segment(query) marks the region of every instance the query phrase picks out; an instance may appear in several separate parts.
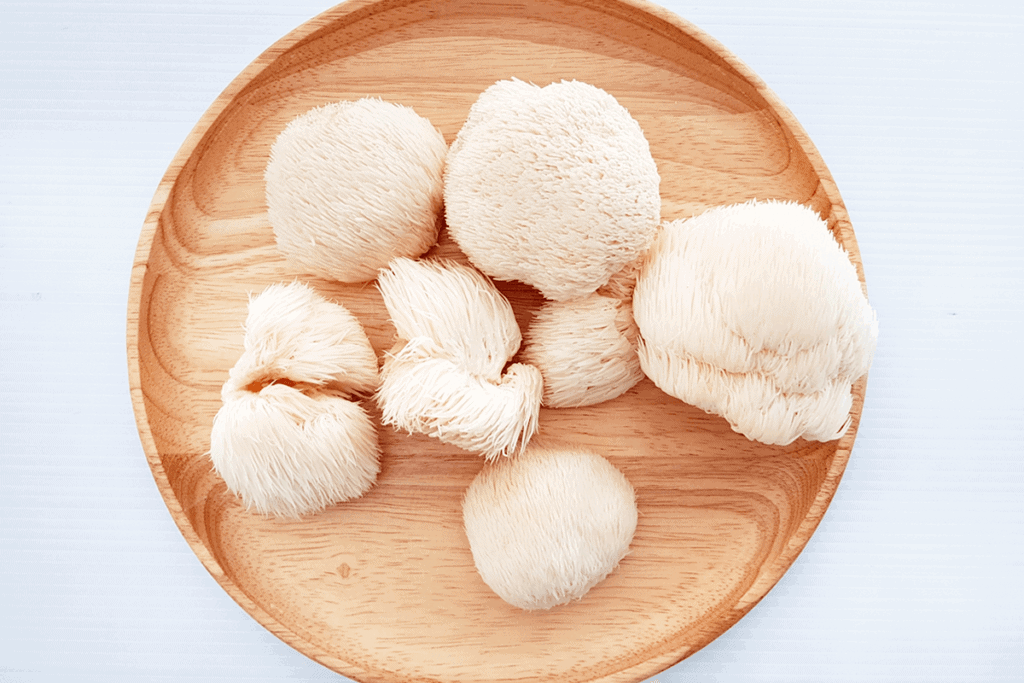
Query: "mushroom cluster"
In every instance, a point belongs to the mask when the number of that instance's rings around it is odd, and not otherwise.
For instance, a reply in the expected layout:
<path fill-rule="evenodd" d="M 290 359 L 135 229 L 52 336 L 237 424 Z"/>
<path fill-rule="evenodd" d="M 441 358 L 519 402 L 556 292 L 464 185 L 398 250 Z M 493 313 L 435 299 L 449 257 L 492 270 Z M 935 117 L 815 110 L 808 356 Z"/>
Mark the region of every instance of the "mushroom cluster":
<path fill-rule="evenodd" d="M 354 398 L 374 391 L 378 381 L 377 357 L 358 319 L 342 306 L 328 301 L 304 284 L 297 282 L 285 285 L 272 285 L 250 301 L 245 327 L 244 352 L 230 372 L 222 391 L 223 405 L 213 421 L 210 455 L 217 472 L 223 477 L 229 489 L 241 497 L 246 506 L 260 513 L 286 517 L 298 517 L 362 495 L 374 484 L 379 470 L 378 434 L 374 422 Z"/>
<path fill-rule="evenodd" d="M 540 308 L 526 333 L 523 360 L 539 368 L 544 378 L 543 405 L 553 408 L 580 407 L 614 399 L 643 379 L 636 351 L 636 328 L 632 321 L 630 293 L 638 259 L 647 251 L 660 222 L 660 177 L 646 138 L 631 114 L 606 91 L 574 80 L 538 87 L 515 79 L 496 83 L 480 94 L 450 150 L 445 171 L 445 210 L 449 232 L 473 264 L 492 277 L 503 280 L 518 280 L 537 288 L 549 301 Z"/>
<path fill-rule="evenodd" d="M 369 99 L 320 106 L 290 122 L 273 145 L 265 176 L 269 214 L 279 249 L 298 269 L 343 283 L 375 281 L 396 333 L 378 376 L 377 357 L 354 316 L 300 284 L 272 286 L 250 302 L 243 354 L 229 375 L 211 437 L 211 458 L 232 491 L 259 513 L 298 516 L 362 494 L 373 484 L 379 468 L 376 427 L 356 400 L 373 392 L 384 426 L 423 434 L 483 456 L 484 462 L 462 501 L 465 531 L 479 576 L 500 598 L 522 609 L 546 609 L 580 598 L 610 573 L 628 553 L 638 520 L 635 491 L 607 459 L 582 447 L 531 442 L 541 425 L 541 409 L 575 409 L 621 397 L 646 376 L 665 392 L 725 418 L 736 431 L 764 443 L 785 444 L 797 439 L 837 439 L 849 425 L 851 383 L 868 370 L 878 328 L 848 256 L 813 210 L 787 202 L 749 202 L 662 224 L 659 173 L 640 125 L 608 92 L 574 80 L 539 87 L 515 79 L 496 83 L 480 95 L 450 148 L 432 123 L 405 106 Z M 517 280 L 537 289 L 544 298 L 523 335 L 511 305 L 491 280 Z M 443 223 L 472 266 L 425 257 Z"/>

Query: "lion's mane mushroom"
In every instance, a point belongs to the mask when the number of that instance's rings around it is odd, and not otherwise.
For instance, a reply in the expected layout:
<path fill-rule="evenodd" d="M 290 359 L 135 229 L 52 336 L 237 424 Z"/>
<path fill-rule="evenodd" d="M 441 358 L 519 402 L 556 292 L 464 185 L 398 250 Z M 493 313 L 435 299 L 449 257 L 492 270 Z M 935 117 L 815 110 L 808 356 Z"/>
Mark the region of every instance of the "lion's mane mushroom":
<path fill-rule="evenodd" d="M 328 505 L 360 496 L 374 484 L 379 468 L 378 436 L 372 420 L 359 404 L 349 399 L 373 391 L 378 384 L 377 358 L 358 320 L 345 307 L 330 302 L 299 282 L 286 285 L 273 285 L 249 302 L 243 352 L 222 389 L 223 405 L 216 415 L 211 432 L 210 454 L 215 468 L 232 492 L 240 496 L 248 509 L 283 517 L 297 517 L 323 509 Z"/>
<path fill-rule="evenodd" d="M 488 459 L 519 454 L 537 429 L 542 379 L 536 368 L 521 363 L 511 364 L 503 374 L 492 380 L 468 371 L 465 365 L 453 359 L 429 339 L 418 337 L 408 342 L 386 359 L 382 371 L 378 401 L 382 411 L 382 422 L 410 432 L 422 433 L 472 452 L 482 453 Z"/>
<path fill-rule="evenodd" d="M 470 372 L 496 381 L 507 362 L 520 347 L 522 336 L 511 305 L 489 280 L 473 269 L 451 261 L 416 260 L 400 258 L 394 260 L 378 277 L 378 286 L 399 339 L 410 340 L 422 337 L 432 340 L 449 357 L 457 360 Z"/>
<path fill-rule="evenodd" d="M 398 344 L 385 358 L 377 399 L 382 411 L 382 423 L 410 432 L 423 433 L 468 450 L 480 452 L 488 459 L 519 454 L 537 429 L 542 387 L 541 373 L 532 366 L 518 363 L 503 368 L 521 344 L 521 334 L 509 303 L 486 278 L 474 270 L 456 263 L 397 259 L 378 277 L 378 285 L 398 335 Z"/>
<path fill-rule="evenodd" d="M 635 348 L 638 331 L 633 319 L 631 301 L 611 298 L 595 293 L 582 298 L 563 302 L 547 302 L 537 312 L 526 332 L 522 360 L 540 369 L 543 379 L 543 405 L 552 408 L 581 407 L 613 399 L 627 391 L 644 377 Z"/>
<path fill-rule="evenodd" d="M 254 383 L 289 382 L 347 394 L 368 394 L 374 391 L 378 382 L 377 357 L 360 323 L 345 307 L 327 300 L 304 283 L 296 281 L 289 284 L 277 284 L 267 287 L 261 294 L 250 299 L 243 342 L 244 352 L 230 372 L 230 380 L 226 387 L 244 388 Z"/>
<path fill-rule="evenodd" d="M 640 330 L 639 355 L 644 372 L 664 391 L 706 411 L 723 416 L 737 432 L 763 443 L 785 445 L 800 437 L 824 442 L 839 438 L 850 425 L 851 383 L 868 371 L 877 336 L 877 320 L 864 295 L 854 267 L 817 213 L 796 203 L 769 201 L 719 207 L 694 218 L 666 223 L 654 243 L 637 282 L 633 302 L 635 319 Z"/>
<path fill-rule="evenodd" d="M 537 288 L 546 298 L 558 301 L 581 297 L 597 290 L 614 274 L 648 248 L 660 221 L 660 177 L 639 123 L 608 92 L 577 81 L 554 83 L 543 88 L 517 80 L 495 83 L 479 96 L 450 150 L 445 171 L 445 209 L 449 232 L 474 265 L 498 280 L 519 280 Z"/>
<path fill-rule="evenodd" d="M 636 528 L 638 516 L 634 492 L 626 477 L 602 456 L 577 447 L 549 448 L 531 444 L 519 458 L 485 465 L 467 490 L 463 504 L 464 525 L 476 567 L 484 582 L 505 601 L 524 610 L 547 609 L 582 597 L 613 570 L 627 553 Z"/>
<path fill-rule="evenodd" d="M 268 215 L 280 250 L 287 258 L 316 276 L 344 282 L 370 281 L 395 256 L 420 256 L 436 242 L 443 203 L 443 169 L 448 146 L 440 132 L 427 120 L 408 107 L 369 98 L 353 101 L 342 101 L 314 108 L 290 122 L 273 144 L 265 174 Z"/>

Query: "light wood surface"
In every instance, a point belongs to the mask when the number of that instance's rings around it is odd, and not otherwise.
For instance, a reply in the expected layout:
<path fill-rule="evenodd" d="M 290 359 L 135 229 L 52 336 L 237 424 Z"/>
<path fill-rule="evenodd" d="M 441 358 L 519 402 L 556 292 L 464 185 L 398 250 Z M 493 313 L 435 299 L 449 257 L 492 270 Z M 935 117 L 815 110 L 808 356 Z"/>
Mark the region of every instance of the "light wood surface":
<path fill-rule="evenodd" d="M 822 214 L 863 275 L 851 225 L 838 190 L 805 132 L 763 83 L 710 37 L 659 8 L 632 2 L 398 0 L 346 3 L 305 24 L 264 53 L 213 104 L 183 145 L 156 192 L 141 235 L 132 277 L 128 317 L 128 352 L 132 398 L 146 455 L 172 516 L 201 561 L 232 597 L 258 621 L 301 652 L 358 681 L 636 681 L 655 674 L 706 645 L 748 611 L 778 581 L 812 534 L 831 499 L 848 459 L 862 407 L 865 379 L 855 385 L 854 426 L 841 441 L 824 444 L 799 441 L 787 447 L 760 446 L 731 431 L 725 422 L 667 396 L 646 380 L 619 399 L 590 408 L 541 411 L 541 435 L 550 441 L 579 442 L 608 457 L 635 485 L 640 517 L 630 556 L 580 602 L 539 613 L 521 612 L 493 595 L 476 574 L 461 523 L 460 497 L 483 463 L 482 458 L 427 438 L 380 430 L 384 456 L 378 484 L 365 496 L 301 521 L 279 521 L 247 513 L 214 472 L 206 452 L 221 385 L 240 354 L 247 296 L 275 282 L 302 278 L 358 315 L 379 354 L 391 346 L 394 332 L 374 286 L 331 283 L 297 272 L 278 255 L 266 214 L 262 176 L 271 142 L 292 117 L 326 102 L 372 95 L 411 106 L 453 140 L 476 96 L 494 81 L 513 76 L 542 85 L 561 79 L 583 80 L 612 92 L 643 126 L 662 177 L 663 218 L 683 218 L 717 204 L 771 198 L 807 202 Z M 541 297 L 527 286 L 501 284 L 524 327 Z M 444 237 L 434 252 L 458 256 L 455 246 Z"/>

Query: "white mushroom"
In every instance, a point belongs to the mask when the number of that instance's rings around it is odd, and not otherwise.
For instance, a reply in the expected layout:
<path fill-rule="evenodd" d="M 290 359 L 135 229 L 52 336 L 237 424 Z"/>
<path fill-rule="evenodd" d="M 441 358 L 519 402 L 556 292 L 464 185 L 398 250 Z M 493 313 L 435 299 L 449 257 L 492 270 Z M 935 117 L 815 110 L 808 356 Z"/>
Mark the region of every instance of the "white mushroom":
<path fill-rule="evenodd" d="M 381 422 L 411 433 L 421 433 L 470 451 L 480 453 L 488 460 L 516 455 L 521 452 L 537 429 L 542 390 L 542 377 L 537 369 L 529 365 L 511 363 L 503 375 L 493 381 L 467 371 L 461 363 L 452 360 L 429 339 L 419 336 L 397 351 L 390 353 L 384 364 L 377 398 L 382 411 Z"/>
<path fill-rule="evenodd" d="M 520 347 L 522 336 L 511 305 L 486 277 L 472 268 L 450 261 L 414 260 L 399 257 L 381 271 L 377 282 L 386 307 L 400 339 L 407 340 L 423 337 L 430 339 L 450 357 L 459 360 L 467 371 L 497 381 L 504 366 Z"/>
<path fill-rule="evenodd" d="M 477 570 L 485 583 L 505 601 L 524 610 L 545 609 L 579 599 L 610 573 L 627 553 L 639 520 L 633 488 L 621 472 L 601 456 L 577 447 L 553 449 L 532 445 L 519 458 L 486 465 L 468 488 L 463 504 L 465 530 Z"/>
<path fill-rule="evenodd" d="M 284 384 L 270 384 L 256 393 L 241 392 L 225 403 L 216 416 L 211 434 L 211 455 L 217 472 L 222 476 L 230 490 L 240 496 L 247 507 L 259 513 L 285 517 L 297 517 L 318 511 L 332 504 L 359 497 L 371 488 L 379 471 L 378 438 L 375 425 L 359 404 L 328 393 L 305 393 Z"/>
<path fill-rule="evenodd" d="M 423 433 L 468 450 L 480 452 L 487 458 L 518 455 L 537 429 L 542 387 L 540 372 L 530 365 L 516 364 L 504 368 L 521 344 L 521 335 L 510 304 L 487 279 L 473 269 L 456 263 L 396 259 L 380 276 L 377 283 L 397 331 L 399 343 L 385 358 L 377 400 L 382 410 L 382 423 L 407 431 Z"/>
<path fill-rule="evenodd" d="M 370 281 L 394 256 L 420 256 L 436 242 L 443 201 L 443 169 L 448 147 L 442 135 L 429 121 L 407 107 L 367 97 L 356 102 L 344 101 L 317 107 L 291 121 L 274 142 L 265 174 L 268 215 L 281 253 L 316 276 L 346 282 Z"/>
<path fill-rule="evenodd" d="M 547 302 L 538 311 L 526 332 L 522 360 L 538 368 L 543 376 L 543 405 L 552 408 L 577 407 L 590 405 L 617 398 L 644 377 L 636 350 L 637 328 L 633 320 L 631 301 L 614 299 L 595 293 L 583 298 L 564 302 Z"/>
<path fill-rule="evenodd" d="M 302 282 L 297 282 L 271 285 L 259 295 L 250 299 L 243 343 L 245 351 L 230 372 L 230 381 L 225 386 L 225 392 L 252 386 L 250 390 L 258 390 L 260 384 L 285 381 L 338 391 L 346 395 L 371 393 L 379 383 L 377 358 L 361 324 L 345 307 L 327 300 Z"/>
<path fill-rule="evenodd" d="M 644 371 L 662 390 L 705 410 L 725 417 L 736 431 L 760 442 L 785 445 L 800 437 L 823 442 L 839 438 L 850 425 L 851 383 L 868 371 L 877 336 L 877 322 L 860 285 L 854 266 L 818 215 L 809 208 L 787 202 L 752 202 L 714 209 L 692 219 L 666 223 L 652 246 L 634 292 L 634 315 L 640 331 L 639 356 Z"/>
<path fill-rule="evenodd" d="M 342 306 L 330 302 L 299 282 L 272 286 L 250 301 L 242 356 L 232 369 L 222 391 L 223 405 L 215 417 L 211 433 L 210 457 L 230 490 L 240 496 L 247 507 L 261 513 L 293 518 L 317 511 L 329 505 L 363 495 L 373 484 L 380 468 L 377 429 L 360 405 L 348 399 L 354 395 L 371 391 L 378 385 L 377 358 L 358 320 Z"/>
<path fill-rule="evenodd" d="M 450 150 L 445 171 L 445 209 L 449 232 L 474 265 L 499 280 L 518 280 L 534 286 L 548 299 L 563 300 L 581 297 L 598 289 L 615 273 L 647 250 L 660 221 L 660 177 L 639 123 L 608 92 L 577 81 L 554 83 L 543 88 L 516 80 L 495 83 L 479 96 Z"/>

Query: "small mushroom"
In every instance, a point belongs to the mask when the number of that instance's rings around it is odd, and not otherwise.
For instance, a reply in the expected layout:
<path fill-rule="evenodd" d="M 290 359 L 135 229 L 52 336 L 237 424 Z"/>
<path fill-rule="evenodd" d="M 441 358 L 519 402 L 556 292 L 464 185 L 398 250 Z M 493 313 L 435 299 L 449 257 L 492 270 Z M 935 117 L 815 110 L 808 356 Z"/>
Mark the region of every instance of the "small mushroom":
<path fill-rule="evenodd" d="M 877 322 L 848 256 L 813 210 L 795 203 L 767 201 L 716 208 L 692 219 L 666 222 L 653 245 L 638 279 L 633 299 L 634 315 L 640 332 L 639 355 L 643 371 L 665 392 L 728 420 L 733 429 L 756 441 L 784 446 L 798 438 L 828 442 L 843 436 L 850 423 L 851 383 L 868 371 L 877 338 Z"/>
<path fill-rule="evenodd" d="M 398 344 L 385 358 L 377 400 L 382 412 L 382 423 L 407 431 L 423 433 L 468 450 L 480 452 L 488 459 L 519 454 L 537 429 L 542 387 L 541 373 L 531 365 L 517 364 L 504 368 L 519 347 L 522 337 L 509 303 L 486 278 L 473 269 L 456 263 L 396 259 L 380 276 L 377 283 L 398 334 Z"/>
<path fill-rule="evenodd" d="M 242 389 L 258 390 L 259 386 L 284 380 L 318 389 L 329 389 L 347 395 L 372 393 L 378 384 L 378 367 L 377 358 L 361 324 L 345 307 L 327 300 L 304 283 L 298 281 L 288 284 L 275 284 L 268 287 L 259 295 L 250 299 L 245 327 L 244 353 L 230 372 L 230 380 L 225 386 L 225 392 Z"/>
<path fill-rule="evenodd" d="M 537 430 L 542 390 L 542 376 L 536 368 L 521 363 L 511 364 L 500 378 L 492 380 L 466 370 L 464 365 L 452 360 L 428 338 L 417 337 L 389 355 L 384 364 L 377 399 L 382 411 L 382 423 L 412 433 L 421 433 L 470 451 L 480 453 L 489 460 L 514 456 L 521 452 Z"/>
<path fill-rule="evenodd" d="M 518 280 L 536 287 L 546 298 L 559 301 L 583 297 L 605 284 L 612 275 L 646 251 L 660 222 L 660 176 L 640 126 L 612 95 L 596 87 L 577 81 L 554 83 L 543 88 L 517 80 L 496 82 L 479 96 L 449 152 L 445 173 L 445 209 L 449 233 L 475 266 L 498 280 Z"/>
<path fill-rule="evenodd" d="M 408 340 L 423 337 L 430 339 L 451 358 L 459 361 L 467 371 L 492 380 L 498 379 L 504 366 L 520 347 L 522 336 L 511 305 L 486 277 L 474 269 L 449 260 L 417 260 L 397 258 L 381 271 L 377 283 L 399 339 Z"/>
<path fill-rule="evenodd" d="M 463 503 L 464 526 L 476 567 L 483 581 L 503 600 L 524 610 L 545 609 L 579 599 L 614 570 L 628 551 L 639 518 L 633 488 L 623 474 L 603 457 L 579 447 L 549 448 L 531 444 L 519 458 L 486 465 L 468 488 Z"/>
<path fill-rule="evenodd" d="M 636 350 L 637 328 L 633 320 L 631 301 L 611 298 L 595 293 L 582 298 L 563 302 L 547 302 L 538 311 L 526 332 L 522 360 L 538 368 L 543 376 L 543 405 L 552 408 L 578 407 L 592 405 L 618 397 L 644 378 Z"/>
<path fill-rule="evenodd" d="M 215 417 L 211 433 L 210 455 L 215 468 L 232 492 L 240 496 L 248 509 L 283 517 L 297 517 L 323 509 L 328 505 L 360 496 L 374 484 L 380 466 L 377 429 L 362 407 L 350 398 L 373 390 L 378 385 L 377 358 L 358 320 L 346 308 L 328 301 L 298 281 L 288 285 L 273 285 L 250 301 L 242 356 L 231 370 L 222 391 L 223 405 Z"/>
<path fill-rule="evenodd" d="M 419 257 L 437 241 L 443 198 L 443 169 L 448 146 L 440 132 L 427 120 L 408 107 L 375 99 L 330 103 L 308 111 L 289 123 L 273 144 L 265 173 L 268 214 L 280 250 L 287 258 L 316 276 L 344 282 L 361 282 L 375 279 L 377 271 L 397 256 Z"/>
<path fill-rule="evenodd" d="M 225 403 L 216 416 L 211 434 L 211 455 L 216 471 L 222 476 L 230 490 L 240 496 L 247 508 L 262 514 L 296 518 L 319 511 L 332 504 L 359 497 L 372 487 L 379 471 L 378 437 L 375 425 L 359 404 L 328 393 L 303 392 L 286 384 L 270 384 L 256 392 L 240 392 Z"/>

